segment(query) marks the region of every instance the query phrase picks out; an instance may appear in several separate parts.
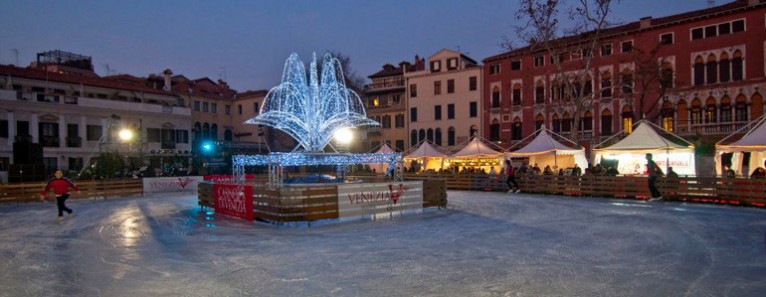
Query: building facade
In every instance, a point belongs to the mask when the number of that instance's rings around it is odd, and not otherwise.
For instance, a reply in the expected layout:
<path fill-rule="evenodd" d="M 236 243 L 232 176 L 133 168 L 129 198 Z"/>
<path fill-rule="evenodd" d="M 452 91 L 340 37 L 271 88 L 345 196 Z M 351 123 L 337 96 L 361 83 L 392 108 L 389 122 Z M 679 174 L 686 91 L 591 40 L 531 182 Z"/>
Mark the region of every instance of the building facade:
<path fill-rule="evenodd" d="M 741 0 L 715 7 L 659 18 L 644 18 L 635 22 L 605 30 L 593 52 L 583 52 L 572 36 L 558 40 L 572 45 L 571 51 L 552 58 L 546 50 L 525 47 L 484 59 L 484 84 L 483 105 L 488 111 L 484 117 L 484 137 L 514 145 L 543 125 L 565 137 L 573 138 L 574 112 L 581 112 L 577 138 L 587 148 L 617 133 L 629 130 L 632 124 L 639 119 L 648 119 L 668 130 L 697 142 L 709 145 L 762 115 L 764 111 L 763 96 L 766 85 L 764 56 L 766 52 L 766 2 L 761 0 Z M 591 100 L 584 110 L 576 111 L 561 88 L 561 72 L 557 70 L 556 60 L 565 72 L 574 72 L 583 67 L 583 54 L 590 58 L 590 67 L 577 85 L 585 84 L 585 91 Z"/>
<path fill-rule="evenodd" d="M 364 101 L 368 117 L 380 123 L 381 127 L 372 127 L 367 129 L 367 136 L 370 149 L 377 149 L 383 143 L 387 143 L 390 147 L 402 152 L 409 146 L 406 116 L 407 108 L 407 98 L 405 92 L 405 84 L 404 73 L 425 70 L 425 61 L 416 55 L 414 64 L 404 61 L 399 63 L 398 67 L 390 64 L 385 64 L 380 71 L 368 76 L 373 82 L 366 86 L 364 92 Z"/>
<path fill-rule="evenodd" d="M 43 54 L 65 55 L 54 65 L 41 60 L 25 68 L 8 65 L 0 65 L 0 155 L 0 171 L 7 171 L 10 164 L 17 164 L 21 160 L 14 160 L 14 142 L 41 144 L 43 148 L 43 162 L 48 172 L 53 170 L 78 171 L 95 160 L 102 152 L 115 152 L 125 157 L 127 164 L 136 158 L 161 164 L 163 158 L 190 157 L 192 152 L 190 140 L 191 122 L 191 112 L 187 101 L 167 91 L 147 86 L 146 80 L 128 75 L 99 77 L 93 72 L 90 58 L 67 53 L 50 52 Z M 117 134 L 123 130 L 130 130 L 136 136 L 132 139 L 122 140 Z M 74 56 L 78 60 L 67 60 Z"/>
<path fill-rule="evenodd" d="M 409 146 L 413 147 L 425 140 L 447 148 L 453 148 L 468 141 L 473 136 L 483 135 L 482 122 L 483 107 L 482 103 L 482 68 L 477 62 L 457 51 L 444 49 L 427 58 L 428 69 L 405 73 L 407 102 L 407 117 L 409 124 Z"/>

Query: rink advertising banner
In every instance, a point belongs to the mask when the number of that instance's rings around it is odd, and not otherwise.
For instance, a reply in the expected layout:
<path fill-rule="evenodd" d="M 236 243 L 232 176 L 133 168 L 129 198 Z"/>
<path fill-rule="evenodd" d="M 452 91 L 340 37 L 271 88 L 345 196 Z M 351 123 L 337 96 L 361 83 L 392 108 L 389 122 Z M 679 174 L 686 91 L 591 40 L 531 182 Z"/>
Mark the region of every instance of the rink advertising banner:
<path fill-rule="evenodd" d="M 213 186 L 214 196 L 214 207 L 216 213 L 248 220 L 254 220 L 253 187 L 248 185 L 226 184 L 215 183 Z"/>
<path fill-rule="evenodd" d="M 204 181 L 221 182 L 230 182 L 234 180 L 234 175 L 205 175 L 204 177 Z M 245 176 L 245 180 L 251 180 L 255 179 L 255 175 L 253 174 L 246 174 Z"/>
<path fill-rule="evenodd" d="M 169 177 L 147 178 L 143 178 L 143 187 L 145 193 L 160 192 L 181 192 L 183 191 L 196 192 L 197 190 L 198 183 L 204 179 L 200 176 L 183 176 L 179 177 Z"/>
<path fill-rule="evenodd" d="M 402 214 L 422 212 L 423 198 L 423 185 L 422 181 L 409 181 L 405 182 L 375 183 L 338 185 L 338 199 L 339 215 L 340 219 L 359 218 L 367 218 L 374 219 L 397 216 Z"/>

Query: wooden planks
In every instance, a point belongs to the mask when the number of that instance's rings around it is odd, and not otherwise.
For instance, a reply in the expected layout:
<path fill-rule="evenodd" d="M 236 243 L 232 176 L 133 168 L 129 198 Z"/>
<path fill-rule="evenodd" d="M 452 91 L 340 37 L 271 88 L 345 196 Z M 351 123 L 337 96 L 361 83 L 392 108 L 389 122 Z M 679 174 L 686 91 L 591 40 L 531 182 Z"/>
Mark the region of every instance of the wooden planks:
<path fill-rule="evenodd" d="M 693 177 L 671 178 L 662 177 L 657 180 L 657 187 L 666 199 L 690 202 L 744 205 L 759 207 L 766 207 L 766 179 L 730 179 Z M 576 177 L 570 176 L 520 175 L 515 178 L 523 192 L 531 193 L 622 198 L 631 199 L 646 199 L 650 196 L 646 176 L 586 176 Z M 405 178 L 429 181 L 443 179 L 448 190 L 508 191 L 504 176 L 480 174 L 426 173 L 428 174 L 407 174 Z"/>
<path fill-rule="evenodd" d="M 98 180 L 76 181 L 74 182 L 80 189 L 80 193 L 73 192 L 69 199 L 105 198 L 130 195 L 143 195 L 143 185 L 141 179 L 120 179 L 118 180 Z M 12 184 L 4 185 L 0 185 L 0 203 L 7 202 L 15 202 L 19 203 L 37 201 L 39 200 L 39 193 L 46 187 L 47 182 L 40 182 L 38 183 Z M 49 193 L 47 199 L 51 199 L 52 195 Z"/>

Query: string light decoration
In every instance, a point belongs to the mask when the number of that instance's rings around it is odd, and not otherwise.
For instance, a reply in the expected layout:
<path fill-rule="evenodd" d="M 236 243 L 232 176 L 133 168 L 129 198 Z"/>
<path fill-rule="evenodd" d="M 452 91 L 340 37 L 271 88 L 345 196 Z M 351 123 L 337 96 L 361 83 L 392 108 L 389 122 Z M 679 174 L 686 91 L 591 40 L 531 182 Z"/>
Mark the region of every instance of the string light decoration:
<path fill-rule="evenodd" d="M 232 157 L 232 162 L 235 167 L 248 166 L 270 165 L 285 166 L 305 166 L 328 165 L 348 165 L 378 163 L 389 164 L 393 163 L 396 164 L 402 162 L 402 155 L 399 153 L 376 153 L 354 154 L 309 153 L 272 153 L 268 155 L 236 155 Z"/>
<path fill-rule="evenodd" d="M 356 93 L 346 87 L 344 75 L 339 61 L 328 54 L 325 55 L 321 67 L 321 77 L 318 73 L 316 53 L 313 54 L 313 60 L 310 65 L 308 81 L 304 64 L 298 57 L 297 53 L 292 53 L 287 60 L 284 67 L 281 83 L 270 90 L 265 99 L 258 116 L 245 121 L 245 124 L 255 124 L 269 126 L 283 131 L 298 141 L 298 145 L 308 152 L 321 152 L 328 144 L 333 137 L 335 131 L 339 129 L 366 126 L 380 126 L 378 122 L 367 118 L 364 106 Z"/>

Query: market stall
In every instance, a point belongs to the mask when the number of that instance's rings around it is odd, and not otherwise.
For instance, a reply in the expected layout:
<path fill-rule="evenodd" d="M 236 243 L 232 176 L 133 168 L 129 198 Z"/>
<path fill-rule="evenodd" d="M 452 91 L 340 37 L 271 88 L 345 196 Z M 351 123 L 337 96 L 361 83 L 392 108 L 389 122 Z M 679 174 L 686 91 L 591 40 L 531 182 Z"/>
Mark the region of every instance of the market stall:
<path fill-rule="evenodd" d="M 388 168 L 389 164 L 375 163 L 369 163 L 371 164 L 366 164 L 373 172 L 379 175 L 381 175 L 385 174 Z M 392 153 L 396 152 L 385 142 L 384 141 L 374 153 L 377 154 L 381 154 Z"/>
<path fill-rule="evenodd" d="M 563 144 L 552 137 L 556 133 L 544 128 L 542 128 L 537 131 L 526 138 L 536 137 L 526 145 L 508 154 L 513 157 L 525 157 L 530 159 L 528 163 L 531 167 L 537 164 L 540 169 L 550 166 L 554 170 L 574 167 L 575 163 L 581 168 L 587 168 L 588 163 L 583 148 L 574 148 Z M 518 143 L 524 143 L 526 139 L 524 139 Z M 574 145 L 578 144 L 568 141 Z"/>
<path fill-rule="evenodd" d="M 632 132 L 620 141 L 610 146 L 601 148 L 603 144 L 609 142 L 611 138 L 606 140 L 594 148 L 595 156 L 595 163 L 615 163 L 620 174 L 629 175 L 644 175 L 646 170 L 646 154 L 651 152 L 656 163 L 666 174 L 671 166 L 678 175 L 696 175 L 694 145 L 648 121 L 643 120 L 636 123 Z M 661 135 L 658 131 L 662 132 L 665 136 Z"/>
<path fill-rule="evenodd" d="M 766 126 L 763 121 L 766 121 L 766 117 L 762 117 L 748 125 L 724 138 L 716 144 L 716 152 L 715 157 L 717 174 L 721 175 L 724 161 L 721 157 L 725 154 L 731 154 L 730 161 L 726 163 L 731 165 L 731 169 L 739 176 L 748 176 L 754 169 L 763 165 L 766 158 Z M 746 165 L 744 162 L 749 152 L 749 160 Z M 740 136 L 738 140 L 730 142 Z"/>
<path fill-rule="evenodd" d="M 445 163 L 445 168 L 450 167 L 461 172 L 464 171 L 482 172 L 489 173 L 493 172 L 500 173 L 503 166 L 503 161 L 507 154 L 498 147 L 501 151 L 490 148 L 491 142 L 489 145 L 479 137 L 475 137 L 470 141 L 464 147 L 455 153 L 450 155 Z"/>
<path fill-rule="evenodd" d="M 416 149 L 404 157 L 404 163 L 411 171 L 413 167 L 418 171 L 432 170 L 437 171 L 444 168 L 444 161 L 447 155 L 438 150 L 428 141 L 424 140 L 418 145 Z"/>

